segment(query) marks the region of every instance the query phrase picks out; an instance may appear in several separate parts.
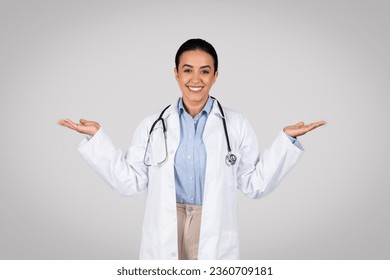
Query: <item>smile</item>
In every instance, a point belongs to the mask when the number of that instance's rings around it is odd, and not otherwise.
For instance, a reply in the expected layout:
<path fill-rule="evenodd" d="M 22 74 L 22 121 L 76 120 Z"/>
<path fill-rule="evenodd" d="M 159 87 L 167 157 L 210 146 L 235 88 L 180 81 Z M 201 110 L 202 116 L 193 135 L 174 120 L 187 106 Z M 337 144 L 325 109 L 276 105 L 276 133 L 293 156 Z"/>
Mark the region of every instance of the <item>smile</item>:
<path fill-rule="evenodd" d="M 192 87 L 188 86 L 188 88 L 192 91 L 197 92 L 201 90 L 202 90 L 203 87 Z"/>

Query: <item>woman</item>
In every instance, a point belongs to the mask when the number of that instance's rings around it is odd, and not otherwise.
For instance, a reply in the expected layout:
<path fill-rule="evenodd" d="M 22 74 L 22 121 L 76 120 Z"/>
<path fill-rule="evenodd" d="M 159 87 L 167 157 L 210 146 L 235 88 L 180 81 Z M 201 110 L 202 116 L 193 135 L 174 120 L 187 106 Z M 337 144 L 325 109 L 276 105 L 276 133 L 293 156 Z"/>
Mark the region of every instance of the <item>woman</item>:
<path fill-rule="evenodd" d="M 123 195 L 131 195 L 147 190 L 147 198 L 141 239 L 140 259 L 239 259 L 239 252 L 237 226 L 237 194 L 239 189 L 249 198 L 259 198 L 270 192 L 297 161 L 303 152 L 301 146 L 296 138 L 324 124 L 323 121 L 306 125 L 302 122 L 283 128 L 269 149 L 259 156 L 258 143 L 253 130 L 248 121 L 240 114 L 221 106 L 209 93 L 218 76 L 218 56 L 212 45 L 201 39 L 192 39 L 185 42 L 178 50 L 175 59 L 175 76 L 183 96 L 160 113 L 147 118 L 136 129 L 131 146 L 125 155 L 115 146 L 97 122 L 81 119 L 79 125 L 67 119 L 60 120 L 59 124 L 89 136 L 80 143 L 79 150 L 86 160 L 107 182 L 114 190 Z"/>

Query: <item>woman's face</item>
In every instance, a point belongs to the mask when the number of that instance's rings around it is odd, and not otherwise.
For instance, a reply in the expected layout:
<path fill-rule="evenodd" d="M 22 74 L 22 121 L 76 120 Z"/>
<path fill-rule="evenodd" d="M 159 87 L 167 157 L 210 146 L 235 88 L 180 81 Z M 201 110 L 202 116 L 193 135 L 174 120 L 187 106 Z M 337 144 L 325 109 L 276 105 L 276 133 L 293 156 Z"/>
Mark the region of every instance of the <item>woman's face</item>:
<path fill-rule="evenodd" d="M 180 57 L 178 68 L 175 68 L 175 76 L 182 94 L 184 104 L 188 106 L 204 105 L 206 102 L 211 88 L 218 76 L 218 72 L 214 72 L 214 61 L 211 55 L 201 50 L 194 50 L 192 51 L 187 51 L 182 53 Z"/>

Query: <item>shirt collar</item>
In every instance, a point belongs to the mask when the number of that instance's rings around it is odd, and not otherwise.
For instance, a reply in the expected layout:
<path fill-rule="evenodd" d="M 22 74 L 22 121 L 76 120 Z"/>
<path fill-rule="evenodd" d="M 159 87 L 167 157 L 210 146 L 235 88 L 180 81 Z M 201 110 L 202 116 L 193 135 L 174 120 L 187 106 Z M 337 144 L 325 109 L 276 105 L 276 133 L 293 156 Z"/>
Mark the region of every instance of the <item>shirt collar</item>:
<path fill-rule="evenodd" d="M 202 114 L 206 114 L 208 116 L 212 109 L 214 100 L 209 96 L 207 101 L 204 107 L 200 113 L 198 115 L 202 113 Z M 178 103 L 179 114 L 181 115 L 185 110 L 182 98 L 181 96 Z"/>

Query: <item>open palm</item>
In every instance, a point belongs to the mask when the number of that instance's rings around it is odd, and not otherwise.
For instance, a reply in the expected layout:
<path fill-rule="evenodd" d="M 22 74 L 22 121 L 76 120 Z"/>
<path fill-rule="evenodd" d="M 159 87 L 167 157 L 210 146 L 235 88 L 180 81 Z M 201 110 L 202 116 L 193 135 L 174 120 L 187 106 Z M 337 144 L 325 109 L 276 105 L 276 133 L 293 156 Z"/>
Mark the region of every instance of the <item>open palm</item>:
<path fill-rule="evenodd" d="M 307 124 L 303 123 L 305 122 L 300 122 L 294 125 L 288 126 L 283 129 L 285 133 L 293 137 L 296 137 L 301 136 L 314 129 L 318 127 L 326 124 L 326 122 L 324 121 L 320 121 L 311 123 Z"/>
<path fill-rule="evenodd" d="M 94 121 L 89 121 L 84 119 L 80 119 L 80 123 L 75 123 L 72 121 L 68 119 L 62 119 L 58 121 L 58 124 L 76 131 L 83 134 L 89 135 L 93 135 L 98 131 L 100 127 L 99 123 L 98 123 Z"/>

